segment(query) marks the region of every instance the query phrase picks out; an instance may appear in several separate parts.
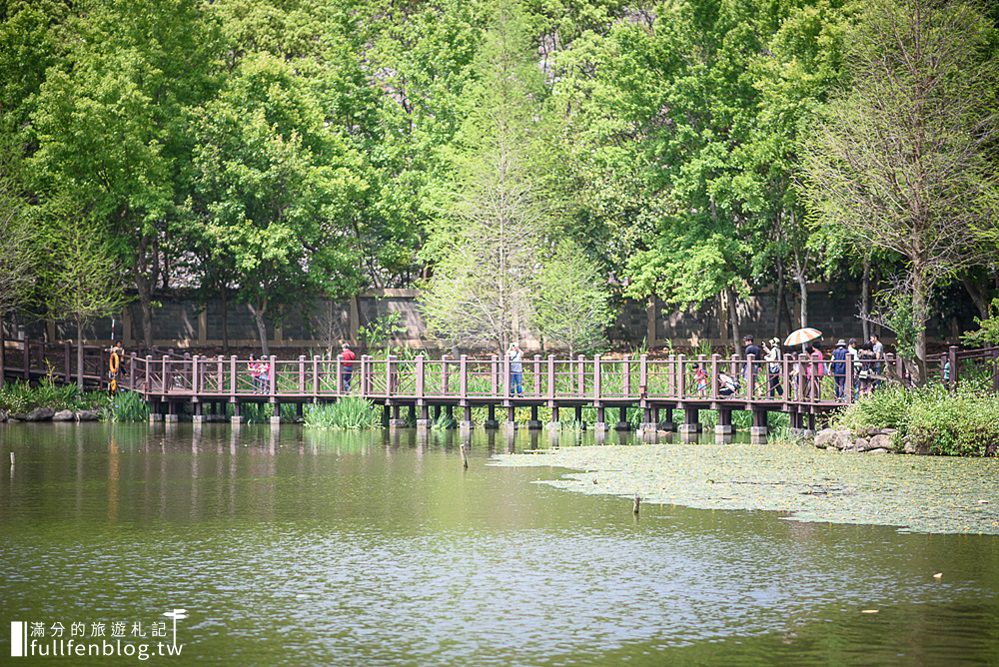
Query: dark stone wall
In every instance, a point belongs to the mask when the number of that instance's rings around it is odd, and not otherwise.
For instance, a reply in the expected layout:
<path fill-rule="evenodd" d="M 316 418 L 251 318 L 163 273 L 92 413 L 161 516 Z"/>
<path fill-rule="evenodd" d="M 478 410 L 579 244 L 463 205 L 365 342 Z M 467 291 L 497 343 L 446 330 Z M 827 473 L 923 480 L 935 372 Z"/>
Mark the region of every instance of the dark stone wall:
<path fill-rule="evenodd" d="M 435 348 L 437 343 L 428 339 L 414 290 L 386 290 L 380 293 L 361 294 L 354 303 L 322 300 L 282 310 L 272 310 L 268 315 L 268 334 L 273 348 L 316 348 L 334 344 L 341 339 L 356 339 L 356 329 L 390 312 L 399 312 L 406 331 L 393 342 L 398 345 Z M 654 340 L 649 340 L 649 314 L 646 302 L 622 300 L 615 304 L 619 311 L 607 334 L 612 346 L 622 349 L 660 348 L 668 338 L 677 347 L 686 347 L 706 340 L 716 345 L 730 339 L 720 329 L 719 304 L 713 301 L 697 309 L 676 309 L 659 302 L 655 306 Z M 199 301 L 193 294 L 180 293 L 158 297 L 160 305 L 153 313 L 154 345 L 165 348 L 216 348 L 222 346 L 222 300 Z M 837 338 L 861 337 L 862 329 L 858 316 L 859 290 L 853 287 L 832 290 L 823 285 L 811 285 L 809 292 L 809 324 L 823 331 L 826 342 L 834 343 Z M 778 307 L 774 292 L 763 292 L 738 302 L 741 335 L 753 334 L 759 341 L 773 336 Z M 9 338 L 18 338 L 21 332 L 33 339 L 71 339 L 76 335 L 72 326 L 62 323 L 49 324 L 16 316 L 7 320 L 5 329 Z M 232 347 L 257 347 L 257 331 L 252 315 L 244 304 L 231 299 L 227 307 L 229 340 Z M 133 302 L 124 314 L 115 318 L 115 337 L 126 335 L 126 346 L 136 347 L 141 339 L 141 316 L 138 304 Z M 796 294 L 786 294 L 787 307 L 782 307 L 778 335 L 783 337 L 797 326 Z M 87 341 L 107 341 L 111 339 L 111 318 L 101 319 L 87 327 Z M 952 334 L 951 323 L 936 319 L 930 323 L 930 338 L 943 339 Z M 961 318 L 959 330 L 974 328 L 970 317 Z M 525 336 L 524 344 L 533 348 L 537 343 Z"/>

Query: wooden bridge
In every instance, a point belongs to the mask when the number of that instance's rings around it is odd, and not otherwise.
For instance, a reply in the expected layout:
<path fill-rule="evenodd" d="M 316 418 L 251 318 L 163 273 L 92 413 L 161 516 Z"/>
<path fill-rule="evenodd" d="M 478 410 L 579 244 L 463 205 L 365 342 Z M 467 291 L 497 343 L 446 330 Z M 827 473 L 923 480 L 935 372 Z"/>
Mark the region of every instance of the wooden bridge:
<path fill-rule="evenodd" d="M 516 392 L 510 360 L 502 357 L 410 358 L 362 356 L 351 364 L 314 356 L 294 359 L 211 357 L 159 353 L 155 355 L 125 354 L 117 378 L 120 389 L 137 392 L 151 405 L 153 419 L 174 420 L 189 412 L 197 423 L 213 416 L 229 414 L 234 422 L 241 422 L 241 405 L 265 403 L 296 406 L 300 414 L 305 404 L 336 401 L 348 395 L 361 397 L 383 406 L 386 425 L 397 426 L 406 423 L 400 411 L 405 408 L 418 427 L 426 427 L 444 411 L 464 428 L 472 428 L 472 408 L 486 407 L 485 428 L 498 428 L 498 410 L 513 425 L 517 410 L 530 410 L 529 428 L 542 428 L 538 410 L 546 407 L 551 424 L 557 424 L 563 411 L 573 411 L 575 420 L 582 423 L 584 406 L 595 409 L 594 430 L 629 429 L 628 409 L 641 409 L 643 431 L 674 430 L 674 412 L 682 413 L 679 432 L 693 435 L 701 430 L 697 414 L 704 410 L 718 411 L 716 434 L 732 434 L 732 411 L 748 411 L 753 415 L 752 438 L 766 439 L 768 412 L 788 413 L 792 429 L 813 430 L 818 417 L 852 402 L 870 383 L 905 381 L 905 366 L 897 356 L 846 365 L 840 378 L 831 374 L 829 365 L 804 355 L 788 354 L 776 365 L 755 358 L 675 355 L 664 358 L 580 356 L 572 359 L 537 355 L 523 360 L 522 389 Z M 33 381 L 46 377 L 65 382 L 82 381 L 92 387 L 107 387 L 108 351 L 97 347 L 86 347 L 82 367 L 76 364 L 76 350 L 67 343 L 55 345 L 36 341 L 8 341 L 0 358 L 4 377 Z M 948 382 L 957 382 L 958 352 L 953 348 L 940 358 L 953 362 Z M 737 380 L 738 386 L 731 392 L 721 380 L 724 373 Z M 992 361 L 999 383 L 999 366 L 993 352 Z"/>

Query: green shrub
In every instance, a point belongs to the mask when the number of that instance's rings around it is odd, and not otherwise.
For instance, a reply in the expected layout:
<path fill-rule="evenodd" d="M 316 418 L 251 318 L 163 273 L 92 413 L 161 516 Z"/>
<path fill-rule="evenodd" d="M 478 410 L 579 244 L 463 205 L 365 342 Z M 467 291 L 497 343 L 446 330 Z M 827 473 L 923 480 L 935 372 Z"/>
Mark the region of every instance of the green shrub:
<path fill-rule="evenodd" d="M 102 409 L 108 402 L 106 395 L 100 392 L 80 392 L 75 384 L 58 385 L 49 378 L 43 378 L 37 385 L 32 386 L 25 382 L 7 382 L 0 390 L 0 409 L 6 410 L 13 414 L 23 414 L 36 408 L 43 407 L 59 410 Z"/>
<path fill-rule="evenodd" d="M 339 429 L 356 430 L 374 427 L 380 425 L 380 420 L 370 401 L 356 397 L 346 397 L 336 402 L 306 406 L 304 412 L 304 422 L 306 427 L 311 428 Z"/>
<path fill-rule="evenodd" d="M 835 428 L 851 430 L 855 433 L 860 433 L 866 429 L 879 429 L 892 428 L 904 431 L 909 406 L 919 392 L 906 389 L 897 385 L 885 385 L 835 414 L 830 424 Z"/>
<path fill-rule="evenodd" d="M 999 444 L 999 396 L 964 389 L 952 394 L 922 397 L 911 404 L 908 412 L 907 435 L 911 444 L 917 449 L 923 449 L 939 455 L 976 456 L 996 455 Z"/>
<path fill-rule="evenodd" d="M 898 430 L 893 443 L 900 450 L 906 438 L 915 449 L 943 455 L 995 455 L 999 444 L 999 396 L 983 391 L 972 383 L 963 384 L 956 393 L 949 392 L 940 384 L 907 391 L 899 386 L 885 386 L 838 413 L 830 424 L 835 428 L 847 429 L 858 435 L 863 435 L 865 431 L 889 428 Z"/>

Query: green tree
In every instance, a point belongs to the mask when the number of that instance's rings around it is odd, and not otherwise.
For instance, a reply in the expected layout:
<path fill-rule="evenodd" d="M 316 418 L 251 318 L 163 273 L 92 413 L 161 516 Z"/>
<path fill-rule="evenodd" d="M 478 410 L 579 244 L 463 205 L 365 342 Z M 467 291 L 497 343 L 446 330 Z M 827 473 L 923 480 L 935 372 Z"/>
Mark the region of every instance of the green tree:
<path fill-rule="evenodd" d="M 83 389 L 83 344 L 86 326 L 95 319 L 117 313 L 127 302 L 117 262 L 116 248 L 109 238 L 103 224 L 92 216 L 75 214 L 71 204 L 59 202 L 65 214 L 56 214 L 57 207 L 50 207 L 50 214 L 58 215 L 46 236 L 46 249 L 49 260 L 45 265 L 43 277 L 48 310 L 54 317 L 72 322 L 75 328 L 78 377 L 78 388 Z"/>
<path fill-rule="evenodd" d="M 975 227 L 993 225 L 999 216 L 999 179 L 987 149 L 999 129 L 995 112 L 997 63 L 991 40 L 992 26 L 974 4 L 959 2 L 938 5 L 919 0 L 874 0 L 851 39 L 849 87 L 830 104 L 807 157 L 810 201 L 826 224 L 841 225 L 874 246 L 897 252 L 905 258 L 918 380 L 925 378 L 926 330 L 932 291 L 942 280 L 981 260 L 986 247 L 974 235 Z"/>
<path fill-rule="evenodd" d="M 499 4 L 476 67 L 480 77 L 467 98 L 466 118 L 458 133 L 452 155 L 455 176 L 451 188 L 445 193 L 446 211 L 424 254 L 436 263 L 420 300 L 431 333 L 453 344 L 489 342 L 501 353 L 530 323 L 532 315 L 532 284 L 538 261 L 537 251 L 548 215 L 532 170 L 531 150 L 536 147 L 541 125 L 539 97 L 544 93 L 540 72 L 530 58 L 530 45 L 523 15 L 510 3 Z"/>
<path fill-rule="evenodd" d="M 298 303 L 321 292 L 337 298 L 358 286 L 361 261 L 349 224 L 351 209 L 365 185 L 358 175 L 363 159 L 353 150 L 340 129 L 328 125 L 317 96 L 288 63 L 264 52 L 245 57 L 227 80 L 219 95 L 198 112 L 198 145 L 194 157 L 196 193 L 194 208 L 203 223 L 199 230 L 204 244 L 213 250 L 206 261 L 232 267 L 240 298 L 246 303 L 255 320 L 263 353 L 269 353 L 266 321 L 273 305 Z"/>
<path fill-rule="evenodd" d="M 549 347 L 561 347 L 567 349 L 571 358 L 577 353 L 597 350 L 605 343 L 605 332 L 613 317 L 606 277 L 599 264 L 585 255 L 580 247 L 570 241 L 563 241 L 545 261 L 537 276 L 534 291 L 534 327 Z"/>
<path fill-rule="evenodd" d="M 64 25 L 63 54 L 46 69 L 30 118 L 33 136 L 38 146 L 27 165 L 32 175 L 31 184 L 45 206 L 67 198 L 106 223 L 118 252 L 119 265 L 130 274 L 141 305 L 143 335 L 147 348 L 152 342 L 153 293 L 164 276 L 163 268 L 169 265 L 170 228 L 185 193 L 183 185 L 189 173 L 192 136 L 188 129 L 189 110 L 212 90 L 216 43 L 211 25 L 205 21 L 199 0 L 140 0 L 123 4 L 83 0 Z"/>

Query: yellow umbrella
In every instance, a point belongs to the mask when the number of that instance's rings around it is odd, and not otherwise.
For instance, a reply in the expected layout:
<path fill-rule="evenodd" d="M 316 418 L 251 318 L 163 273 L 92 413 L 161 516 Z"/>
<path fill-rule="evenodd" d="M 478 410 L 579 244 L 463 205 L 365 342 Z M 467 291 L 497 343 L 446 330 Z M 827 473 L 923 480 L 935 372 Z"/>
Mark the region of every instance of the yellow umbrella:
<path fill-rule="evenodd" d="M 785 339 L 784 344 L 786 346 L 795 346 L 804 344 L 819 338 L 822 336 L 822 332 L 816 329 L 808 327 L 804 327 L 794 331 Z"/>

